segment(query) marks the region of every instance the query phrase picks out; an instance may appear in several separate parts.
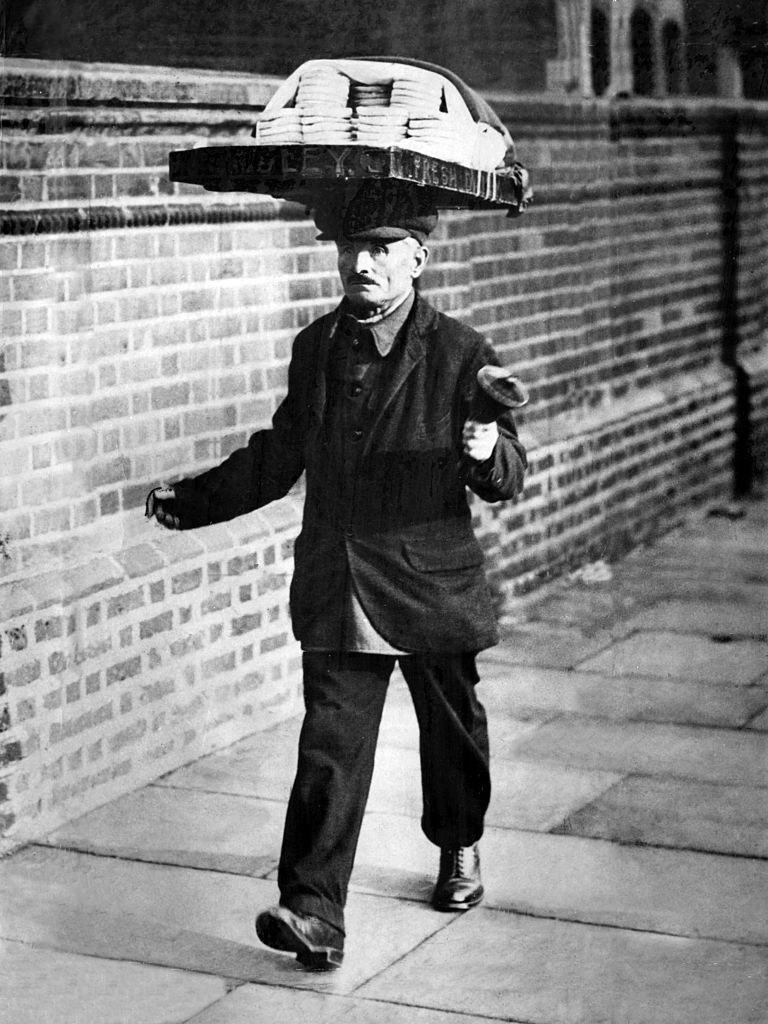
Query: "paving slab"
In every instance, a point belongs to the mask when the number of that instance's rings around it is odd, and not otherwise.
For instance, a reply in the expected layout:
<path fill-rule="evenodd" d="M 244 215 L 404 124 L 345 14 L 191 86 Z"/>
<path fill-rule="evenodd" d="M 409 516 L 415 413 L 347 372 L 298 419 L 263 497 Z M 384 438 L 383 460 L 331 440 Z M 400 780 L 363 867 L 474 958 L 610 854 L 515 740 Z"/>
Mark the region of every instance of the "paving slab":
<path fill-rule="evenodd" d="M 527 708 L 518 713 L 515 708 L 515 717 L 511 714 L 489 716 L 488 725 L 491 759 L 491 772 L 495 772 L 495 765 L 498 760 L 509 757 L 520 739 L 533 733 L 539 727 L 557 717 L 557 712 L 553 709 L 547 709 Z M 479 693 L 481 700 L 484 704 L 483 694 Z"/>
<path fill-rule="evenodd" d="M 581 807 L 614 784 L 621 776 L 614 772 L 592 771 L 586 772 L 531 763 L 517 764 L 504 759 L 507 752 L 497 742 L 492 776 L 493 782 L 491 802 L 486 817 L 489 826 L 547 831 L 564 817 L 564 809 Z M 420 818 L 422 813 L 419 758 L 416 752 L 383 748 L 378 751 L 368 804 L 370 812 L 405 814 Z M 518 735 L 512 746 L 528 735 L 535 735 L 535 729 Z"/>
<path fill-rule="evenodd" d="M 227 987 L 225 981 L 210 976 L 132 963 L 124 963 L 44 949 L 37 949 L 23 943 L 0 940 L 0 975 L 3 979 L 0 1003 L 0 1024 L 130 1024 L 181 1024 L 204 1007 L 224 997 Z"/>
<path fill-rule="evenodd" d="M 52 846 L 128 859 L 253 875 L 264 875 L 272 869 L 277 861 L 284 820 L 284 805 L 270 801 L 259 801 L 234 797 L 224 793 L 210 793 L 156 786 L 149 786 L 107 804 L 61 827 L 46 838 L 46 843 Z"/>
<path fill-rule="evenodd" d="M 768 554 L 765 543 L 766 533 L 764 526 L 751 531 L 745 522 L 743 530 L 718 531 L 716 527 L 703 527 L 692 522 L 691 525 L 660 538 L 649 550 L 650 557 L 661 558 L 675 557 L 688 559 L 691 563 L 705 570 L 723 565 L 735 569 L 742 563 L 758 568 L 768 569 Z"/>
<path fill-rule="evenodd" d="M 534 622 L 523 624 L 501 624 L 501 643 L 483 653 L 486 660 L 509 664 L 536 665 L 559 668 L 569 668 L 609 646 L 613 638 L 608 630 L 598 630 L 588 636 L 582 629 Z"/>
<path fill-rule="evenodd" d="M 635 849 L 571 837 L 538 835 L 488 828 L 482 844 L 485 881 L 489 900 L 498 905 L 548 915 L 554 913 L 593 920 L 688 933 L 700 917 L 704 934 L 732 933 L 734 908 L 738 908 L 748 934 L 761 934 L 760 927 L 768 927 L 768 870 L 762 862 L 736 861 L 693 854 L 678 854 L 679 860 L 671 860 L 666 851 Z M 355 888 L 396 898 L 426 901 L 431 891 L 437 867 L 437 851 L 423 836 L 417 819 L 401 815 L 366 814 L 351 885 Z M 280 846 L 277 836 L 268 852 L 275 864 Z M 271 903 L 275 895 L 274 888 L 266 900 Z M 201 818 L 200 827 L 204 838 L 205 821 Z M 690 880 L 700 878 L 702 889 Z M 765 893 L 765 899 L 755 899 L 758 893 Z M 754 923 L 756 914 L 763 925 Z"/>
<path fill-rule="evenodd" d="M 260 795 L 268 793 L 270 798 L 288 800 L 297 758 L 298 742 L 302 718 L 297 716 L 282 722 L 266 731 L 256 733 L 238 742 L 225 750 L 206 756 L 165 776 L 157 781 L 156 785 L 208 790 L 212 792 L 242 792 Z M 378 746 L 417 750 L 419 745 L 418 727 L 409 692 L 404 686 L 388 695 L 381 724 Z M 234 789 L 230 789 L 236 779 L 242 780 Z M 519 732 L 524 733 L 526 726 L 521 722 Z"/>
<path fill-rule="evenodd" d="M 608 1021 L 628 1024 L 722 1024 L 726 1021 L 742 1024 L 765 1024 L 768 1001 L 768 950 L 740 945 L 658 936 L 524 917 L 479 909 L 467 915 L 424 944 L 403 962 L 395 965 L 359 990 L 359 995 L 465 1013 L 472 1012 L 495 1019 L 554 1024 L 594 1024 Z"/>
<path fill-rule="evenodd" d="M 657 599 L 698 593 L 708 599 L 729 598 L 746 587 L 764 587 L 768 582 L 768 570 L 752 557 L 742 558 L 733 553 L 717 554 L 712 558 L 707 557 L 706 546 L 699 543 L 698 547 L 668 546 L 642 550 L 642 555 L 630 556 L 615 568 L 616 583 L 628 593 L 647 594 L 654 590 Z"/>
<path fill-rule="evenodd" d="M 487 818 L 489 825 L 547 830 L 561 821 L 572 810 L 584 805 L 619 779 L 619 774 L 597 770 L 583 771 L 539 764 L 515 764 L 504 760 L 505 749 L 497 732 L 494 737 L 493 795 Z M 252 751 L 242 746 L 230 760 L 225 754 L 209 758 L 174 773 L 166 782 L 218 792 L 274 801 L 287 800 L 286 779 L 290 780 L 295 752 L 288 763 L 264 758 L 263 751 Z M 370 812 L 405 814 L 421 818 L 422 798 L 418 751 L 380 745 L 377 750 L 373 779 L 367 806 Z M 525 727 L 513 731 L 509 739 L 507 750 L 535 730 Z"/>
<path fill-rule="evenodd" d="M 756 731 L 714 729 L 650 723 L 626 723 L 565 717 L 541 726 L 517 742 L 513 753 L 521 760 L 542 760 L 576 767 L 634 774 L 688 778 L 708 782 L 768 787 L 768 737 Z"/>
<path fill-rule="evenodd" d="M 722 564 L 733 565 L 742 561 L 753 566 L 768 569 L 768 554 L 765 543 L 767 534 L 764 526 L 755 525 L 751 529 L 748 523 L 742 523 L 741 529 L 722 529 L 711 523 L 707 525 L 693 522 L 676 533 L 661 539 L 654 546 L 655 550 L 662 554 L 669 551 L 690 557 L 705 566 Z"/>
<path fill-rule="evenodd" d="M 519 719 L 538 715 L 551 717 L 559 712 L 624 721 L 666 722 L 728 727 L 738 727 L 746 723 L 768 704 L 768 684 L 745 687 L 638 676 L 615 676 L 604 674 L 523 666 L 505 666 L 482 661 L 483 674 L 478 693 L 489 714 L 489 724 L 493 728 L 500 716 L 504 722 L 512 713 Z"/>
<path fill-rule="evenodd" d="M 297 759 L 298 739 L 301 723 L 300 719 L 292 718 L 268 730 L 250 736 L 223 751 L 209 755 L 166 775 L 155 784 L 159 787 L 167 787 L 252 796 L 287 802 L 290 792 Z"/>
<path fill-rule="evenodd" d="M 54 950 L 110 960 L 144 963 L 239 980 L 264 980 L 254 935 L 243 927 L 245 915 L 252 920 L 258 894 L 253 880 L 228 876 L 47 850 L 50 856 L 31 872 L 29 858 L 13 858 L 13 865 L 0 864 L 4 895 L 0 936 Z M 262 880 L 261 899 L 265 899 L 272 885 Z"/>
<path fill-rule="evenodd" d="M 764 860 L 734 857 L 692 851 L 623 845 L 589 838 L 487 828 L 480 844 L 486 906 L 539 916 L 679 935 L 768 944 L 768 863 Z M 352 879 L 353 889 L 418 901 L 429 900 L 437 868 L 437 851 L 418 832 L 418 823 L 394 816 L 379 816 L 373 826 L 367 818 Z"/>
<path fill-rule="evenodd" d="M 749 579 L 751 574 L 757 579 L 765 561 L 765 527 L 759 527 L 752 535 L 752 540 L 743 541 L 735 534 L 728 538 L 709 535 L 697 525 L 692 523 L 690 528 L 672 531 L 651 544 L 635 548 L 613 566 L 615 579 L 627 570 L 640 568 L 647 576 L 667 565 L 675 569 L 682 569 L 706 579 L 721 575 L 727 579 Z"/>
<path fill-rule="evenodd" d="M 744 517 L 732 520 L 719 516 L 710 516 L 694 519 L 684 525 L 680 531 L 680 537 L 705 537 L 709 543 L 716 543 L 720 546 L 733 545 L 759 552 L 764 551 L 767 533 L 768 519 L 758 504 L 749 506 Z"/>
<path fill-rule="evenodd" d="M 362 999 L 351 996 L 326 995 L 313 992 L 289 990 L 248 984 L 241 987 L 191 1019 L 185 1024 L 294 1024 L 299 1021 L 305 1021 L 309 1024 L 336 1024 L 343 1021 L 352 1024 L 483 1024 L 487 1018 Z"/>
<path fill-rule="evenodd" d="M 419 734 L 417 720 L 408 689 L 403 685 L 403 689 L 395 689 L 391 687 L 386 701 L 379 732 L 379 744 L 388 746 L 416 750 L 419 745 Z"/>
<path fill-rule="evenodd" d="M 497 759 L 494 766 L 491 801 L 486 816 L 486 823 L 490 826 L 542 831 L 548 831 L 562 820 L 564 807 L 575 809 L 593 800 L 615 784 L 622 777 L 618 773 L 595 771 L 586 772 L 572 769 L 553 771 L 550 766 L 531 764 L 512 764 Z"/>
<path fill-rule="evenodd" d="M 748 728 L 759 731 L 768 731 L 768 710 L 767 710 L 751 720 L 748 724 Z"/>
<path fill-rule="evenodd" d="M 507 626 L 530 627 L 548 623 L 555 628 L 569 627 L 589 636 L 605 630 L 618 639 L 631 631 L 634 618 L 656 604 L 679 602 L 708 602 L 714 606 L 748 610 L 746 614 L 756 616 L 758 624 L 765 619 L 767 574 L 755 576 L 750 567 L 751 559 L 743 573 L 734 572 L 727 559 L 714 568 L 702 558 L 700 549 L 681 554 L 672 547 L 659 554 L 655 548 L 640 548 L 610 567 L 612 579 L 585 582 L 582 578 L 562 578 L 529 595 L 507 598 L 502 619 Z M 680 629 L 680 622 L 672 628 Z"/>
<path fill-rule="evenodd" d="M 724 566 L 717 573 L 690 566 L 683 562 L 660 560 L 653 566 L 635 563 L 629 559 L 614 566 L 614 585 L 625 597 L 628 603 L 635 602 L 638 607 L 644 607 L 665 600 L 685 599 L 730 603 L 736 605 L 749 605 L 758 604 L 764 600 L 768 580 L 759 576 L 754 579 L 750 573 L 734 574 Z"/>
<path fill-rule="evenodd" d="M 717 601 L 675 599 L 661 602 L 628 619 L 626 626 L 629 631 L 644 630 L 660 630 L 731 638 L 750 637 L 763 639 L 768 638 L 768 603 L 765 599 L 758 602 L 735 604 L 731 602 Z"/>
<path fill-rule="evenodd" d="M 409 695 L 406 691 L 405 698 L 406 703 L 397 704 L 388 699 L 381 725 L 378 743 L 378 747 L 396 747 L 417 750 L 419 745 L 418 726 Z M 556 709 L 523 708 L 519 711 L 512 707 L 504 716 L 498 716 L 488 723 L 498 744 L 506 746 L 520 736 L 526 734 L 556 715 Z M 509 673 L 518 671 L 519 666 L 505 670 L 503 664 L 496 662 L 478 662 L 478 670 L 481 674 L 481 682 L 477 692 L 483 704 L 488 693 L 499 687 L 505 688 Z M 490 685 L 485 685 L 486 676 Z"/>
<path fill-rule="evenodd" d="M 414 750 L 418 750 L 419 744 L 418 726 L 409 695 L 406 690 L 405 702 L 399 703 L 388 699 L 380 727 L 378 744 L 379 748 L 391 747 Z M 492 751 L 503 750 L 521 736 L 531 731 L 538 725 L 552 718 L 556 712 L 553 708 L 542 709 L 529 707 L 520 710 L 512 709 L 509 713 L 489 721 Z M 499 675 L 499 664 L 494 664 L 490 674 L 492 685 L 497 685 L 507 677 L 503 674 Z M 483 684 L 477 692 L 484 704 L 484 696 L 489 690 Z M 768 685 L 766 691 L 766 703 L 768 706 Z M 478 668 L 482 673 L 486 666 L 482 665 Z"/>
<path fill-rule="evenodd" d="M 67 952 L 148 963 L 241 980 L 322 991 L 349 992 L 403 956 L 453 919 L 416 903 L 355 893 L 347 907 L 348 947 L 342 969 L 327 975 L 302 970 L 292 955 L 271 951 L 257 942 L 253 924 L 257 911 L 278 901 L 274 882 L 221 873 L 111 859 L 35 846 L 0 862 L 0 887 L 5 892 L 0 937 Z"/>
<path fill-rule="evenodd" d="M 706 637 L 668 632 L 647 631 L 638 633 L 614 644 L 611 648 L 595 656 L 582 660 L 577 667 L 581 670 L 603 673 L 616 676 L 641 675 L 743 685 L 751 684 L 768 671 L 768 644 L 746 639 L 720 643 Z"/>
<path fill-rule="evenodd" d="M 633 776 L 620 782 L 587 806 L 573 813 L 553 831 L 605 839 L 616 842 L 665 846 L 768 858 L 768 794 L 765 789 L 654 778 L 646 776 Z"/>
<path fill-rule="evenodd" d="M 350 887 L 359 891 L 424 902 L 428 901 L 438 870 L 439 851 L 423 834 L 418 817 L 401 814 L 385 814 L 369 812 L 364 817 Z"/>
<path fill-rule="evenodd" d="M 588 584 L 576 579 L 565 578 L 557 581 L 532 594 L 517 600 L 511 597 L 504 608 L 504 617 L 509 624 L 548 623 L 557 627 L 575 627 L 582 631 L 605 629 L 612 633 L 615 624 L 635 613 L 643 603 L 638 594 L 625 592 L 615 586 L 612 579 Z M 648 594 L 648 600 L 658 599 L 656 594 Z"/>

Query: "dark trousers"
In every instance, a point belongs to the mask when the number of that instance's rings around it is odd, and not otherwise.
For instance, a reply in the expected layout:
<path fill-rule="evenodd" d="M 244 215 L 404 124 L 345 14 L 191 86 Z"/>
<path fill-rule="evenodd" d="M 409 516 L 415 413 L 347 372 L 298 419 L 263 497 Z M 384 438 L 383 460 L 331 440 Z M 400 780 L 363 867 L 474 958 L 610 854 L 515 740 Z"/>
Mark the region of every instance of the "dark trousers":
<path fill-rule="evenodd" d="M 300 737 L 297 772 L 288 806 L 278 878 L 282 904 L 295 911 L 316 916 L 343 930 L 343 910 L 373 770 L 375 750 L 388 682 L 396 660 L 394 656 L 337 652 L 303 654 L 305 715 Z M 416 655 L 400 658 L 400 666 L 411 693 L 419 725 L 423 807 L 422 828 L 427 837 L 439 847 L 470 846 L 482 836 L 484 815 L 490 798 L 489 754 L 486 715 L 474 691 L 478 680 L 474 653 Z"/>

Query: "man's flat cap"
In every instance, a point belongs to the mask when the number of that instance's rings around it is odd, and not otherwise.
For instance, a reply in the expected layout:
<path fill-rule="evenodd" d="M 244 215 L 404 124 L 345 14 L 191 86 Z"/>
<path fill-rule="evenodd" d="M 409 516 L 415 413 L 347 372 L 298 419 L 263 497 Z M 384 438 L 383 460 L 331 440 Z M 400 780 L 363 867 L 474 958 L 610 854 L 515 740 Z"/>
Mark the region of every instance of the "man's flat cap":
<path fill-rule="evenodd" d="M 438 212 L 426 188 L 387 179 L 366 181 L 361 184 L 352 198 L 345 204 L 336 205 L 329 203 L 314 211 L 315 223 L 320 231 L 319 240 L 336 241 L 340 239 L 394 241 L 414 236 L 422 245 L 437 223 Z"/>

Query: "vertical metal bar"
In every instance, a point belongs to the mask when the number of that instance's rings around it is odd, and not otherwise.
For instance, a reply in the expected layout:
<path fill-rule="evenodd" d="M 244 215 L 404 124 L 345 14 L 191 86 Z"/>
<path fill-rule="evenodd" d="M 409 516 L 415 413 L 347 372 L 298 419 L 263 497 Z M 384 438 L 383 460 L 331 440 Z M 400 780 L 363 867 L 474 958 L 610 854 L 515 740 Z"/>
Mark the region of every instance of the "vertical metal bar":
<path fill-rule="evenodd" d="M 733 455 L 734 491 L 737 496 L 749 493 L 753 481 L 752 436 L 750 413 L 750 393 L 749 378 L 738 357 L 739 339 L 740 203 L 739 112 L 733 111 L 725 114 L 721 134 L 722 156 L 722 236 L 723 258 L 722 303 L 723 330 L 722 335 L 722 361 L 733 370 L 736 393 L 736 417 Z"/>

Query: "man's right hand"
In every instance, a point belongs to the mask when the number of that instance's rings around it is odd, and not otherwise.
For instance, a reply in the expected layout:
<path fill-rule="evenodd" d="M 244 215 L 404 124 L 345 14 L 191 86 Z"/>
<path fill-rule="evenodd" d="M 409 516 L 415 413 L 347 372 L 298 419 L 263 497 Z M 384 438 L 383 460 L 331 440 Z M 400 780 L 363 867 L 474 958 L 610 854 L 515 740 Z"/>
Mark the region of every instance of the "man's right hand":
<path fill-rule="evenodd" d="M 180 520 L 175 511 L 175 491 L 173 487 L 161 483 L 160 486 L 152 490 L 147 497 L 145 511 L 146 518 L 150 519 L 154 517 L 160 524 L 169 529 L 180 530 Z"/>

